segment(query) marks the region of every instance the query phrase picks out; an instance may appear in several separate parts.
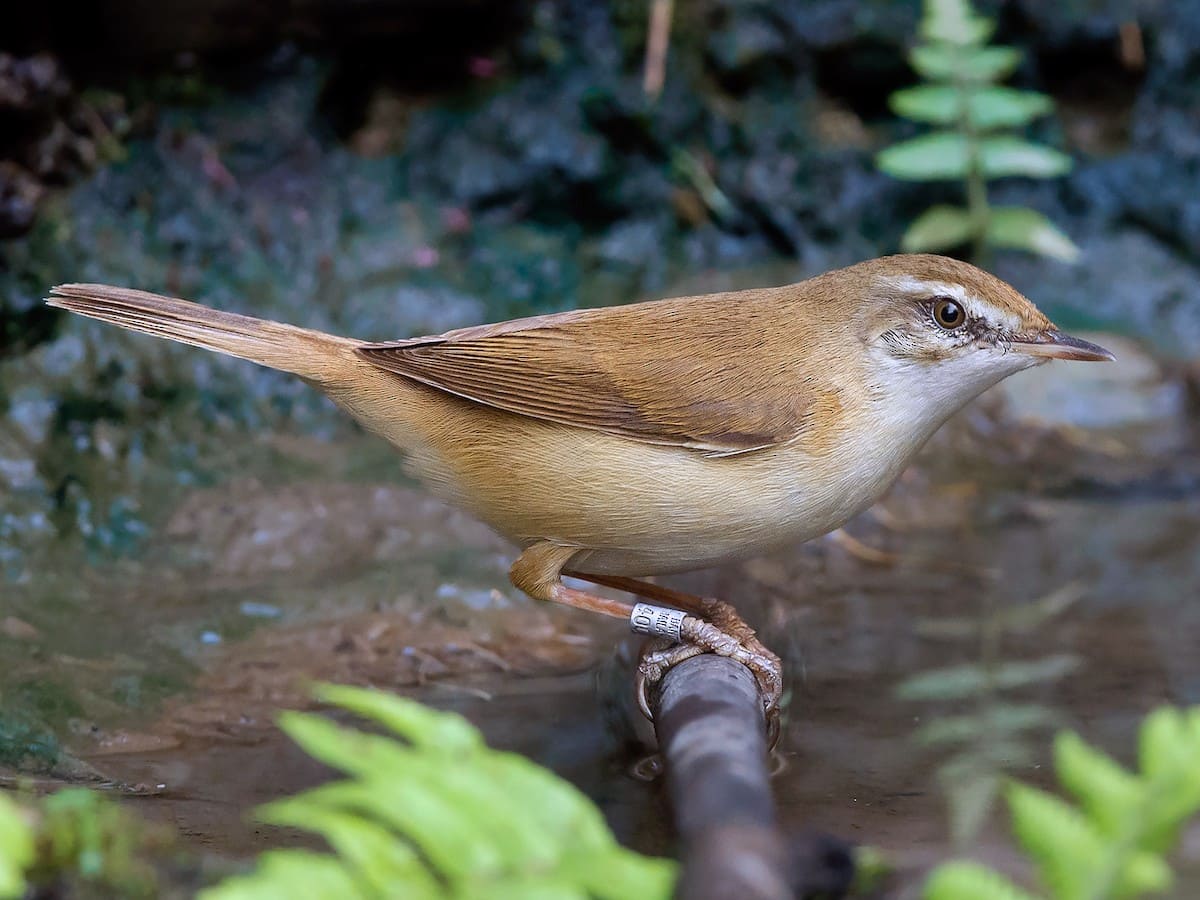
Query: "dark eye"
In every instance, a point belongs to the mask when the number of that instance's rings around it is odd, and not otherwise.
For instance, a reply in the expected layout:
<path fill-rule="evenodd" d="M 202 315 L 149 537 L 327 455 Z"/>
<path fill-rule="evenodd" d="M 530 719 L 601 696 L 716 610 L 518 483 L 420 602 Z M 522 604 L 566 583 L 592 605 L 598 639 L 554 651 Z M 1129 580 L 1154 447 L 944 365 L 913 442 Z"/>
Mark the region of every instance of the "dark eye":
<path fill-rule="evenodd" d="M 966 322 L 966 315 L 962 307 L 956 301 L 946 298 L 940 298 L 933 306 L 933 318 L 937 325 L 946 330 L 954 330 L 959 328 Z"/>

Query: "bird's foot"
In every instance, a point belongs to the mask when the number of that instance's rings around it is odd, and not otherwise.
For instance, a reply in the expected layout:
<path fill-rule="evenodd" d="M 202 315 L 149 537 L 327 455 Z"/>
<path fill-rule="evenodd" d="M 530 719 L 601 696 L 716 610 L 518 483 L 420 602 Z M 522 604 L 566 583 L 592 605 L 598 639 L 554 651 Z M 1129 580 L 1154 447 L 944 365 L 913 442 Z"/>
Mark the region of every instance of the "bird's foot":
<path fill-rule="evenodd" d="M 683 616 L 678 626 L 678 642 L 671 637 L 656 637 L 646 643 L 641 652 L 635 680 L 636 697 L 641 710 L 647 718 L 653 719 L 646 690 L 661 680 L 666 671 L 685 660 L 704 653 L 711 653 L 733 659 L 745 665 L 754 675 L 760 688 L 771 747 L 776 743 L 779 730 L 779 706 L 783 688 L 781 659 L 759 641 L 753 629 L 743 621 L 730 604 L 714 599 L 705 599 L 703 609 L 704 619 L 689 615 Z"/>

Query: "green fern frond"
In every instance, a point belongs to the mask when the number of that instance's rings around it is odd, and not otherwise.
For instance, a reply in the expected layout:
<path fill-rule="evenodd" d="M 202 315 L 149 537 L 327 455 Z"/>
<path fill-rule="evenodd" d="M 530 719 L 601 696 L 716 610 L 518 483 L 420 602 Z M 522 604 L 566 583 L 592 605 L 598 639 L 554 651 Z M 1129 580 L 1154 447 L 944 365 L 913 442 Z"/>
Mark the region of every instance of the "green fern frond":
<path fill-rule="evenodd" d="M 1016 837 L 1037 868 L 1042 881 L 1054 900 L 1121 900 L 1169 890 L 1174 876 L 1165 858 L 1186 820 L 1200 812 L 1200 707 L 1186 711 L 1162 709 L 1147 716 L 1140 733 L 1140 772 L 1133 774 L 1071 732 L 1060 733 L 1055 740 L 1055 768 L 1061 783 L 1079 802 L 1079 808 L 1049 793 L 1014 781 L 1005 790 Z M 926 900 L 1007 898 L 1015 888 L 997 874 L 974 864 L 950 863 L 936 869 L 926 886 Z"/>
<path fill-rule="evenodd" d="M 942 128 L 901 142 L 880 152 L 875 160 L 879 169 L 898 179 L 919 181 L 956 180 L 965 183 L 966 208 L 942 205 L 927 210 L 905 231 L 900 244 L 906 252 L 945 250 L 970 241 L 977 256 L 985 246 L 1021 249 L 1069 262 L 1080 253 L 1070 239 L 1038 212 L 1021 207 L 993 210 L 987 199 L 988 180 L 1013 176 L 1052 179 L 1070 170 L 1073 161 L 1059 151 L 1004 132 L 1025 126 L 1053 111 L 1053 101 L 1045 94 L 995 84 L 1015 70 L 1021 56 L 1014 48 L 987 46 L 995 23 L 975 12 L 968 0 L 926 0 L 920 31 L 925 43 L 913 49 L 909 61 L 927 83 L 899 90 L 888 99 L 892 110 L 902 117 Z"/>
<path fill-rule="evenodd" d="M 263 807 L 259 816 L 267 822 L 310 830 L 325 838 L 334 855 L 273 854 L 252 874 L 228 881 L 201 895 L 206 900 L 228 900 L 288 896 L 298 867 L 334 892 L 302 894 L 310 897 L 369 898 L 401 896 L 424 900 L 459 898 L 594 898 L 598 900 L 669 897 L 676 874 L 674 862 L 643 857 L 619 846 L 595 806 L 577 789 L 519 755 L 490 750 L 476 730 L 460 717 L 428 709 L 410 700 L 356 688 L 322 686 L 316 695 L 326 702 L 369 719 L 396 735 L 369 734 L 349 729 L 315 715 L 288 712 L 281 717 L 281 727 L 310 755 L 350 777 Z"/>

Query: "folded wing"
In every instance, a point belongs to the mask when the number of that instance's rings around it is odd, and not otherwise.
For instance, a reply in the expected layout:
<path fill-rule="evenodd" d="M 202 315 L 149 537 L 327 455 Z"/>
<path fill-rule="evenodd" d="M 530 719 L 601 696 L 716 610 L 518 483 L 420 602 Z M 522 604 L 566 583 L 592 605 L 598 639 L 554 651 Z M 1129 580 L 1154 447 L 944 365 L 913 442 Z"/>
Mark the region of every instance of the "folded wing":
<path fill-rule="evenodd" d="M 377 366 L 454 395 L 509 412 L 655 444 L 672 445 L 720 456 L 749 452 L 788 441 L 804 429 L 808 407 L 804 378 L 794 368 L 795 349 L 762 326 L 761 297 L 728 294 L 562 313 L 460 330 L 433 337 L 362 345 L 355 352 Z"/>

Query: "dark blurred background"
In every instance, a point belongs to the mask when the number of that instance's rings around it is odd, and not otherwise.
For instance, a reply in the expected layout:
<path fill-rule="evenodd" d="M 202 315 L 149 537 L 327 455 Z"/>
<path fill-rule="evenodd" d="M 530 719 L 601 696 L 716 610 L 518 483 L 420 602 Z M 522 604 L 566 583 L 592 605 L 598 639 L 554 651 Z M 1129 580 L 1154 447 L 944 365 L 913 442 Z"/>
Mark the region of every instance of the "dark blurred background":
<path fill-rule="evenodd" d="M 49 285 L 70 280 L 122 283 L 368 339 L 389 339 L 548 310 L 790 281 L 897 249 L 906 226 L 933 202 L 961 202 L 961 185 L 895 181 L 874 167 L 879 149 L 923 130 L 890 112 L 888 94 L 917 80 L 907 61 L 922 10 L 917 0 L 700 0 L 675 4 L 661 95 L 643 88 L 650 0 L 303 0 L 45 1 L 0 12 L 0 765 L 60 776 L 185 782 L 193 793 L 164 812 L 223 851 L 246 852 L 239 810 L 307 778 L 280 765 L 265 730 L 274 707 L 302 702 L 301 675 L 394 684 L 449 683 L 433 700 L 462 705 L 480 676 L 491 695 L 522 698 L 472 708 L 498 738 L 566 772 L 602 800 L 622 837 L 662 851 L 661 812 L 613 768 L 624 731 L 592 711 L 590 682 L 564 676 L 606 658 L 617 635 L 533 606 L 506 587 L 504 546 L 403 479 L 392 455 L 289 377 L 60 316 L 40 303 Z M 1002 250 L 985 261 L 1066 327 L 1101 332 L 1121 361 L 1083 373 L 1054 365 L 1008 385 L 955 420 L 879 511 L 850 526 L 880 557 L 828 542 L 681 583 L 744 600 L 811 681 L 797 687 L 798 747 L 813 758 L 780 787 L 785 816 L 928 848 L 945 839 L 928 753 L 897 748 L 913 717 L 889 692 L 904 674 L 974 652 L 929 641 L 918 622 L 959 614 L 980 595 L 1003 607 L 1077 584 L 1082 598 L 1068 623 L 1015 641 L 1014 653 L 1071 648 L 1086 672 L 1043 696 L 1113 746 L 1129 748 L 1133 724 L 1153 703 L 1200 701 L 1198 388 L 1200 348 L 1200 2 L 980 1 L 1001 42 L 1025 52 L 1010 84 L 1048 92 L 1056 106 L 1027 135 L 1069 153 L 1076 165 L 1061 179 L 996 181 L 991 199 L 1039 209 L 1082 249 L 1075 265 Z M 531 708 L 556 711 L 558 732 L 539 731 Z M 848 795 L 875 797 L 874 811 L 846 812 Z M 228 749 L 267 741 L 258 758 Z"/>

